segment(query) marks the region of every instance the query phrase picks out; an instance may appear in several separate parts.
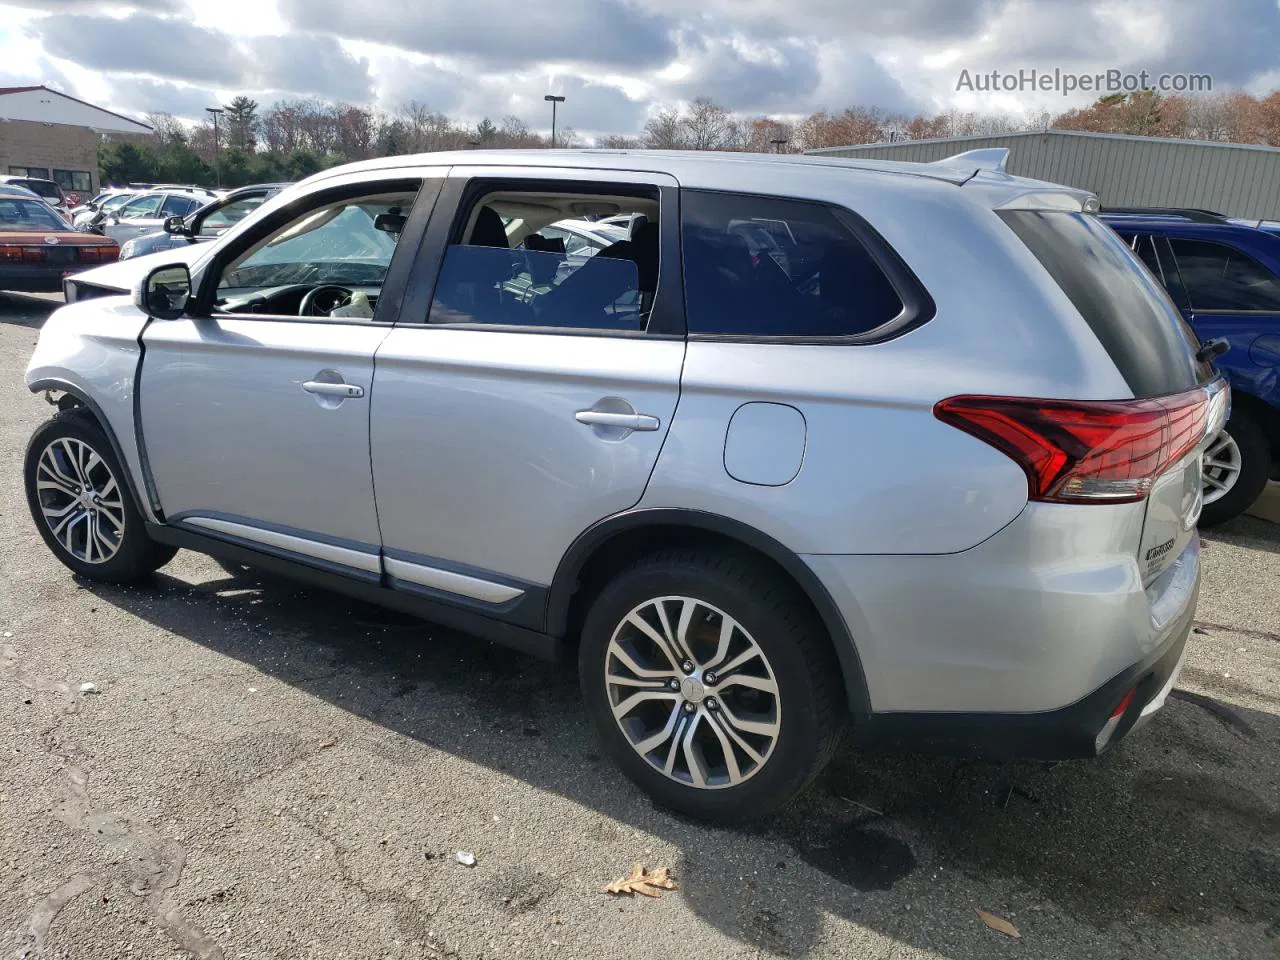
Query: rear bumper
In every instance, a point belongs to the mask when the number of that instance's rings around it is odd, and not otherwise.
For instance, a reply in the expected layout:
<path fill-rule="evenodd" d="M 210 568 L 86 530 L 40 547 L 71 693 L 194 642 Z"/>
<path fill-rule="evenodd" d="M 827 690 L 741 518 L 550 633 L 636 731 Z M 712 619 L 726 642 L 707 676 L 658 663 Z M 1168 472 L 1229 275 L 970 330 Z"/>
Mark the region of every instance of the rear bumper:
<path fill-rule="evenodd" d="M 65 264 L 34 265 L 22 264 L 0 264 L 0 290 L 27 292 L 61 292 L 64 274 L 73 273 L 82 268 L 78 263 Z"/>
<path fill-rule="evenodd" d="M 1182 663 L 1194 613 L 1194 604 L 1180 618 L 1164 646 L 1147 659 L 1124 670 L 1077 702 L 1057 710 L 1019 714 L 975 713 L 881 713 L 856 718 L 853 732 L 859 744 L 868 749 L 942 754 L 990 759 L 1061 760 L 1093 757 L 1111 748 L 1162 706 Z M 1114 712 L 1131 690 L 1133 695 L 1109 732 L 1107 728 Z"/>

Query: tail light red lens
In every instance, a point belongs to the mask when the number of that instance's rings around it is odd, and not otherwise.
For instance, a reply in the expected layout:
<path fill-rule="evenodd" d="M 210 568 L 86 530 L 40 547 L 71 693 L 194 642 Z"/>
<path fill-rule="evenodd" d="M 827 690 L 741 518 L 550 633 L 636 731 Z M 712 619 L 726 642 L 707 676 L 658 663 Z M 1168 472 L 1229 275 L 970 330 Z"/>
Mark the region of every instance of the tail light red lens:
<path fill-rule="evenodd" d="M 103 244 L 94 246 L 85 246 L 80 248 L 80 261 L 85 262 L 113 262 L 119 259 L 119 246 L 112 244 Z"/>
<path fill-rule="evenodd" d="M 1223 390 L 1221 385 L 1154 399 L 1115 401 L 1075 401 L 983 396 L 956 396 L 935 404 L 936 417 L 1000 449 L 1021 466 L 1028 477 L 1030 500 L 1067 503 L 1105 502 L 1119 503 L 1143 500 L 1160 474 L 1194 449 L 1204 437 L 1211 418 L 1211 399 Z"/>

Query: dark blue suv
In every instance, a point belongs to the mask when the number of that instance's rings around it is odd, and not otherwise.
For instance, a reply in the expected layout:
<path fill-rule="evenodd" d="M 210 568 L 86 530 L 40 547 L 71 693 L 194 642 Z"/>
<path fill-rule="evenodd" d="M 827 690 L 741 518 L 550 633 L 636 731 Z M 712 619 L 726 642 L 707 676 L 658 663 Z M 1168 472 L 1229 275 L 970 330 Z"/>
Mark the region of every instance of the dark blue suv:
<path fill-rule="evenodd" d="M 1223 338 L 1230 347 L 1215 360 L 1232 387 L 1232 414 L 1224 431 L 1205 453 L 1203 467 L 1205 503 L 1201 523 L 1206 526 L 1222 522 L 1246 510 L 1280 468 L 1280 224 L 1232 219 L 1206 210 L 1103 210 L 1102 217 L 1130 246 L 1163 284 L 1202 342 Z"/>

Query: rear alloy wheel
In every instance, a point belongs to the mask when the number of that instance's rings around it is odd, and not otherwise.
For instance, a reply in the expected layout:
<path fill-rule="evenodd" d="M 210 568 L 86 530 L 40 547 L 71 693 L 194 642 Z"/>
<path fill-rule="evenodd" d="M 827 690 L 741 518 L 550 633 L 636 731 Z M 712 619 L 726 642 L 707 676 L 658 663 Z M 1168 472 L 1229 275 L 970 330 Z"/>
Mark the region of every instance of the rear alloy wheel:
<path fill-rule="evenodd" d="M 773 813 L 803 789 L 824 766 L 834 747 L 844 713 L 843 689 L 834 652 L 818 620 L 793 584 L 780 573 L 749 558 L 709 549 L 675 549 L 650 556 L 618 575 L 595 599 L 583 627 L 579 669 L 585 702 L 604 744 L 624 772 L 660 804 L 689 815 L 726 823 Z"/>
<path fill-rule="evenodd" d="M 649 600 L 633 609 L 617 627 L 609 644 L 604 671 L 613 717 L 634 750 L 656 770 L 679 783 L 706 789 L 732 787 L 747 781 L 767 763 L 777 742 L 782 720 L 778 685 L 766 655 L 742 626 L 717 607 L 692 597 L 672 596 Z"/>
<path fill-rule="evenodd" d="M 174 556 L 175 549 L 151 541 L 106 437 L 94 422 L 75 410 L 61 413 L 38 428 L 29 443 L 24 464 L 24 476 L 29 509 L 41 535 L 58 560 L 78 574 L 97 581 L 118 582 L 136 579 L 157 569 Z"/>
<path fill-rule="evenodd" d="M 1266 485 L 1271 465 L 1271 449 L 1265 432 L 1247 413 L 1237 412 L 1201 456 L 1204 503 L 1199 526 L 1210 527 L 1234 518 L 1252 506 Z"/>

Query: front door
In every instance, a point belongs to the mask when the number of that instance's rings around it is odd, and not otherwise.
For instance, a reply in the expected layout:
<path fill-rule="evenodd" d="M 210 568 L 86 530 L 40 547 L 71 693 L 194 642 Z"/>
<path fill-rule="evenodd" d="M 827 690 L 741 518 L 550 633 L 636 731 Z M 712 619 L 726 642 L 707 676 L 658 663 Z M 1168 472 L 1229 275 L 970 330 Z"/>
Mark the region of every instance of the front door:
<path fill-rule="evenodd" d="M 142 432 L 149 465 L 166 521 L 313 565 L 375 580 L 380 578 L 380 542 L 369 461 L 369 423 L 374 354 L 392 327 L 375 312 L 419 185 L 416 181 L 389 181 L 314 192 L 238 237 L 207 266 L 195 312 L 210 315 L 150 323 L 144 334 L 145 353 L 139 392 Z"/>
<path fill-rule="evenodd" d="M 633 506 L 642 495 L 676 408 L 684 349 L 674 178 L 612 171 L 506 170 L 483 176 L 455 167 L 428 229 L 408 296 L 398 325 L 378 350 L 371 441 L 374 483 L 382 527 L 386 571 L 397 588 L 444 596 L 535 626 L 541 621 L 543 593 L 567 548 L 592 523 Z M 588 258 L 568 256 L 556 224 L 585 217 L 643 213 L 635 233 Z"/>

